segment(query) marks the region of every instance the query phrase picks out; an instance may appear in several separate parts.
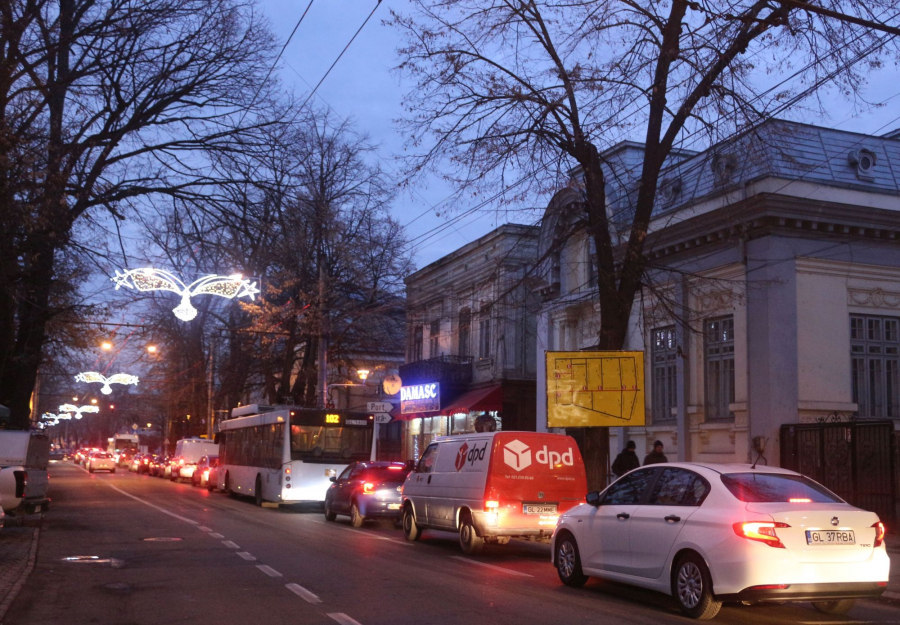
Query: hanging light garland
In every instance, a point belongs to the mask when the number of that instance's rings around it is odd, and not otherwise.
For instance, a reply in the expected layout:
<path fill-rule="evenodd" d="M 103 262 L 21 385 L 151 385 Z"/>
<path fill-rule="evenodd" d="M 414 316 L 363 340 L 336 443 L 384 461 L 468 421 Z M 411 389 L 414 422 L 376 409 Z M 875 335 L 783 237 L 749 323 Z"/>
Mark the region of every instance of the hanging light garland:
<path fill-rule="evenodd" d="M 60 413 L 73 413 L 75 419 L 81 419 L 83 415 L 82 413 L 98 413 L 99 409 L 97 406 L 89 405 L 78 407 L 72 404 L 62 404 L 58 409 Z M 57 415 L 58 418 L 63 418 L 62 415 Z M 72 415 L 67 415 L 67 418 L 71 418 Z"/>
<path fill-rule="evenodd" d="M 176 317 L 184 321 L 190 321 L 196 317 L 197 311 L 190 302 L 191 297 L 204 294 L 215 295 L 229 299 L 247 297 L 253 302 L 255 295 L 260 293 L 257 283 L 243 278 L 241 274 L 226 276 L 212 275 L 201 278 L 187 285 L 172 273 L 154 268 L 141 268 L 123 271 L 117 270 L 113 279 L 117 290 L 121 287 L 133 288 L 141 292 L 154 291 L 169 291 L 179 294 L 182 298 L 180 304 L 173 311 Z"/>
<path fill-rule="evenodd" d="M 75 381 L 89 383 L 100 382 L 104 385 L 101 389 L 101 392 L 106 395 L 110 394 L 112 390 L 109 384 L 137 385 L 139 380 L 137 376 L 122 373 L 114 374 L 108 378 L 98 372 L 82 372 L 75 376 Z"/>

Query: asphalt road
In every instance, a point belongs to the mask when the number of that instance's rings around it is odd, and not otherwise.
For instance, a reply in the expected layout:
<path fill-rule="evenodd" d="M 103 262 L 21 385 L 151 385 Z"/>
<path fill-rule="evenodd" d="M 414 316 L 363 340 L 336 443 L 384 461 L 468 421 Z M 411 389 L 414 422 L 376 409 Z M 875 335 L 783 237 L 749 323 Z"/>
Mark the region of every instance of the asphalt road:
<path fill-rule="evenodd" d="M 68 463 L 51 465 L 52 508 L 44 517 L 36 568 L 4 619 L 5 625 L 72 624 L 267 623 L 369 625 L 405 623 L 516 625 L 570 623 L 687 623 L 667 596 L 592 579 L 583 590 L 563 587 L 550 563 L 547 545 L 514 542 L 505 546 L 487 546 L 479 557 L 463 557 L 453 534 L 427 531 L 419 543 L 408 543 L 389 522 L 368 524 L 359 530 L 351 528 L 344 516 L 329 524 L 318 509 L 259 509 L 250 502 L 164 480 L 120 471 L 113 475 L 91 474 Z M 827 617 L 807 605 L 760 607 L 726 606 L 715 622 L 744 624 L 900 623 L 900 605 L 864 600 L 845 618 Z M 74 556 L 97 556 L 96 562 L 65 561 Z"/>

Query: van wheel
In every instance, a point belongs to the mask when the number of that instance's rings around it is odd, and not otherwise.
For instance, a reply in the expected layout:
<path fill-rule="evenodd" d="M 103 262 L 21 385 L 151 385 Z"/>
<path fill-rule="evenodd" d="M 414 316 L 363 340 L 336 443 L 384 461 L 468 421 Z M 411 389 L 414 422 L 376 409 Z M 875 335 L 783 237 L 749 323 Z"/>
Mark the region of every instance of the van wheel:
<path fill-rule="evenodd" d="M 819 612 L 831 615 L 841 615 L 845 614 L 854 607 L 856 601 L 852 599 L 845 599 L 841 600 L 813 602 L 812 605 Z"/>
<path fill-rule="evenodd" d="M 263 502 L 261 480 L 261 476 L 257 475 L 255 486 L 254 499 L 255 503 L 258 507 L 262 507 Z"/>
<path fill-rule="evenodd" d="M 691 618 L 699 620 L 706 620 L 714 618 L 721 609 L 722 602 L 715 600 L 712 591 L 711 577 L 703 559 L 694 553 L 686 553 L 678 562 L 673 571 L 672 591 L 682 613 Z"/>
<path fill-rule="evenodd" d="M 418 527 L 413 514 L 411 506 L 406 506 L 403 511 L 402 518 L 402 527 L 405 538 L 409 541 L 417 541 L 421 536 L 421 531 Z"/>
<path fill-rule="evenodd" d="M 482 551 L 485 540 L 477 535 L 470 513 L 466 513 L 461 520 L 459 541 L 463 552 L 468 555 L 476 555 Z"/>
<path fill-rule="evenodd" d="M 560 537 L 556 547 L 556 566 L 559 578 L 565 585 L 573 587 L 582 587 L 589 578 L 583 572 L 578 548 L 574 538 L 570 533 L 566 532 Z"/>

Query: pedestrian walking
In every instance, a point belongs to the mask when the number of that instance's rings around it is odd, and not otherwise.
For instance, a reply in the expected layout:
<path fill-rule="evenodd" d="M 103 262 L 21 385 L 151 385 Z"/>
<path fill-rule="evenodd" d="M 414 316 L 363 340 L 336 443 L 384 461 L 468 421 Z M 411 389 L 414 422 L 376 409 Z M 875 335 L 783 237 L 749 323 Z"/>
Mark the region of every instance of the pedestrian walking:
<path fill-rule="evenodd" d="M 612 470 L 615 475 L 619 477 L 632 470 L 640 467 L 640 462 L 636 452 L 636 445 L 634 441 L 628 441 L 624 450 L 618 454 L 612 466 Z"/>
<path fill-rule="evenodd" d="M 669 461 L 663 452 L 664 444 L 658 440 L 654 442 L 653 451 L 645 457 L 643 464 L 645 466 L 653 464 L 666 463 Z"/>

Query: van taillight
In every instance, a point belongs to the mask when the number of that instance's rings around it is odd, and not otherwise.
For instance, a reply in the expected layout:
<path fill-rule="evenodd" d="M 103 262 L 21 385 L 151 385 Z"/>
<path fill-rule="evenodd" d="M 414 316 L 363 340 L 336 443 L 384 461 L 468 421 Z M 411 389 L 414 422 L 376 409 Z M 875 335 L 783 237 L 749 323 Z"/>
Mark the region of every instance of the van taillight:
<path fill-rule="evenodd" d="M 26 471 L 14 471 L 14 476 L 16 485 L 15 492 L 15 497 L 20 498 L 24 497 L 27 484 L 28 475 Z"/>
<path fill-rule="evenodd" d="M 499 508 L 499 501 L 493 500 L 486 500 L 484 505 L 485 511 L 489 511 L 494 512 Z"/>
<path fill-rule="evenodd" d="M 872 527 L 876 529 L 876 536 L 875 540 L 874 547 L 879 547 L 883 544 L 886 531 L 885 527 L 883 523 L 879 521 L 875 523 Z"/>

